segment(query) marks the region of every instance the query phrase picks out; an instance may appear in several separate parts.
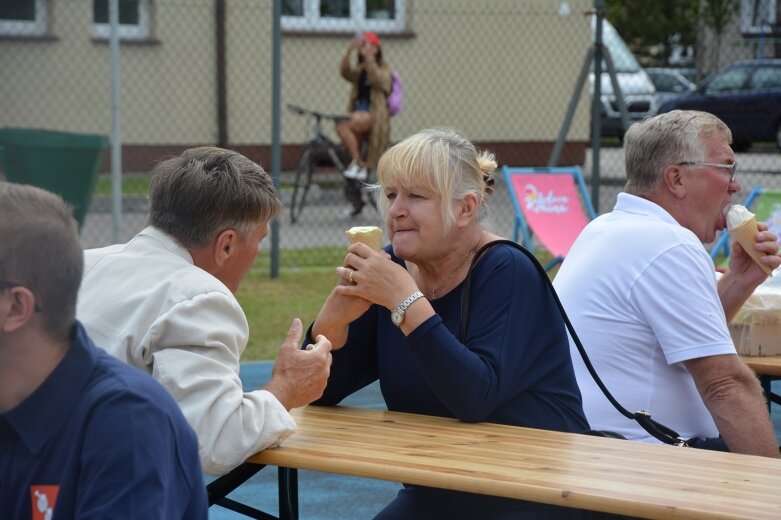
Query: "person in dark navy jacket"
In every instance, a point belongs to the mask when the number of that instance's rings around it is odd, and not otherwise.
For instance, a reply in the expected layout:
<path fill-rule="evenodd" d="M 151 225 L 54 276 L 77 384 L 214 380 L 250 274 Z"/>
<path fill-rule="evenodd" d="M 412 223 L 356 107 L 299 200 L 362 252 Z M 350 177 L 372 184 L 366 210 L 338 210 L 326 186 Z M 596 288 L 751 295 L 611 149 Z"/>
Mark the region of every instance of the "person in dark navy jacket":
<path fill-rule="evenodd" d="M 108 355 L 93 343 L 75 317 L 77 295 L 83 268 L 83 258 L 76 223 L 67 205 L 58 196 L 35 187 L 0 182 L 0 399 L 0 518 L 17 519 L 110 518 L 207 519 L 207 502 L 195 433 L 186 422 L 173 398 L 149 375 Z"/>

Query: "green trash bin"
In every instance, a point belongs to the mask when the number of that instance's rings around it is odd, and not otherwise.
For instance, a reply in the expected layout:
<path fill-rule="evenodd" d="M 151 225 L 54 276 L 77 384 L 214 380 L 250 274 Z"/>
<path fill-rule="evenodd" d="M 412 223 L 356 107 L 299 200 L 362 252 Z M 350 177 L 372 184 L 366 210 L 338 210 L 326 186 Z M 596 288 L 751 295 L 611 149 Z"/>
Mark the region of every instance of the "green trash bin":
<path fill-rule="evenodd" d="M 84 134 L 37 129 L 15 128 L 0 128 L 0 156 L 6 180 L 10 182 L 33 185 L 58 194 L 73 207 L 80 229 L 89 208 L 103 154 L 109 146 L 109 137 L 104 135 Z"/>

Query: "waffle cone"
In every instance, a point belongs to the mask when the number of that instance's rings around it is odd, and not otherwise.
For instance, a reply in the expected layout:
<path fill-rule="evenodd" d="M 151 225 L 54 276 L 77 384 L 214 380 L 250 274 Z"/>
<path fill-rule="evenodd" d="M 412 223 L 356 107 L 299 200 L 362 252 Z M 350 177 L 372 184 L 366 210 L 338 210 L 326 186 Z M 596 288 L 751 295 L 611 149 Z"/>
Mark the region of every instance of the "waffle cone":
<path fill-rule="evenodd" d="M 358 243 L 363 243 L 375 250 L 381 250 L 382 232 L 379 227 L 371 226 L 357 226 L 359 227 L 354 227 L 345 232 L 351 244 Z"/>
<path fill-rule="evenodd" d="M 755 217 L 744 221 L 738 226 L 729 230 L 730 236 L 733 241 L 737 241 L 743 248 L 763 269 L 769 276 L 773 270 L 766 264 L 760 263 L 760 259 L 765 253 L 758 251 L 754 248 L 756 234 L 758 229 Z"/>

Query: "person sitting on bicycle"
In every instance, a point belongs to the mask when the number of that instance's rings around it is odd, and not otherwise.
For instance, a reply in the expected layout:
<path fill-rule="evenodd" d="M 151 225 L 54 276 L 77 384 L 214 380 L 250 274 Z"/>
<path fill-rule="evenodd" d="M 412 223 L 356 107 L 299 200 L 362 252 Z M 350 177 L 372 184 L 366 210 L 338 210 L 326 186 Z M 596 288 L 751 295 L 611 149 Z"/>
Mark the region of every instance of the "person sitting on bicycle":
<path fill-rule="evenodd" d="M 380 156 L 389 143 L 390 120 L 386 99 L 391 89 L 391 70 L 388 64 L 383 60 L 380 39 L 375 32 L 365 32 L 352 39 L 342 57 L 340 64 L 340 72 L 343 78 L 352 84 L 348 107 L 349 117 L 336 125 L 336 130 L 344 146 L 352 158 L 352 162 L 343 174 L 349 179 L 365 180 L 367 176 L 367 168 L 375 168 Z M 361 147 L 368 138 L 368 147 L 365 162 L 361 155 Z M 353 49 L 358 49 L 358 58 L 355 64 L 350 60 Z"/>

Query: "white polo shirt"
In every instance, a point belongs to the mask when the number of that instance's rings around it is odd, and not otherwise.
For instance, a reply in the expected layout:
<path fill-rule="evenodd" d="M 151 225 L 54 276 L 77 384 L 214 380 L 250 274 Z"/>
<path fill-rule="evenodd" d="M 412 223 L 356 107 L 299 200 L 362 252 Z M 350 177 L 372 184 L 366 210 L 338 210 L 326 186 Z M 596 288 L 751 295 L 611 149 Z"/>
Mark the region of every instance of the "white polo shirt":
<path fill-rule="evenodd" d="M 715 355 L 737 353 L 730 337 L 723 308 L 717 293 L 714 267 L 710 257 L 695 234 L 678 224 L 672 216 L 654 202 L 621 192 L 613 211 L 590 222 L 577 239 L 556 276 L 554 285 L 596 371 L 616 399 L 630 411 L 646 410 L 656 420 L 676 430 L 684 438 L 718 436 L 718 431 L 682 361 Z M 658 443 L 633 421 L 619 414 L 604 396 L 586 369 L 579 353 L 571 340 L 571 352 L 587 418 L 592 428 L 614 431 L 632 439 Z"/>

